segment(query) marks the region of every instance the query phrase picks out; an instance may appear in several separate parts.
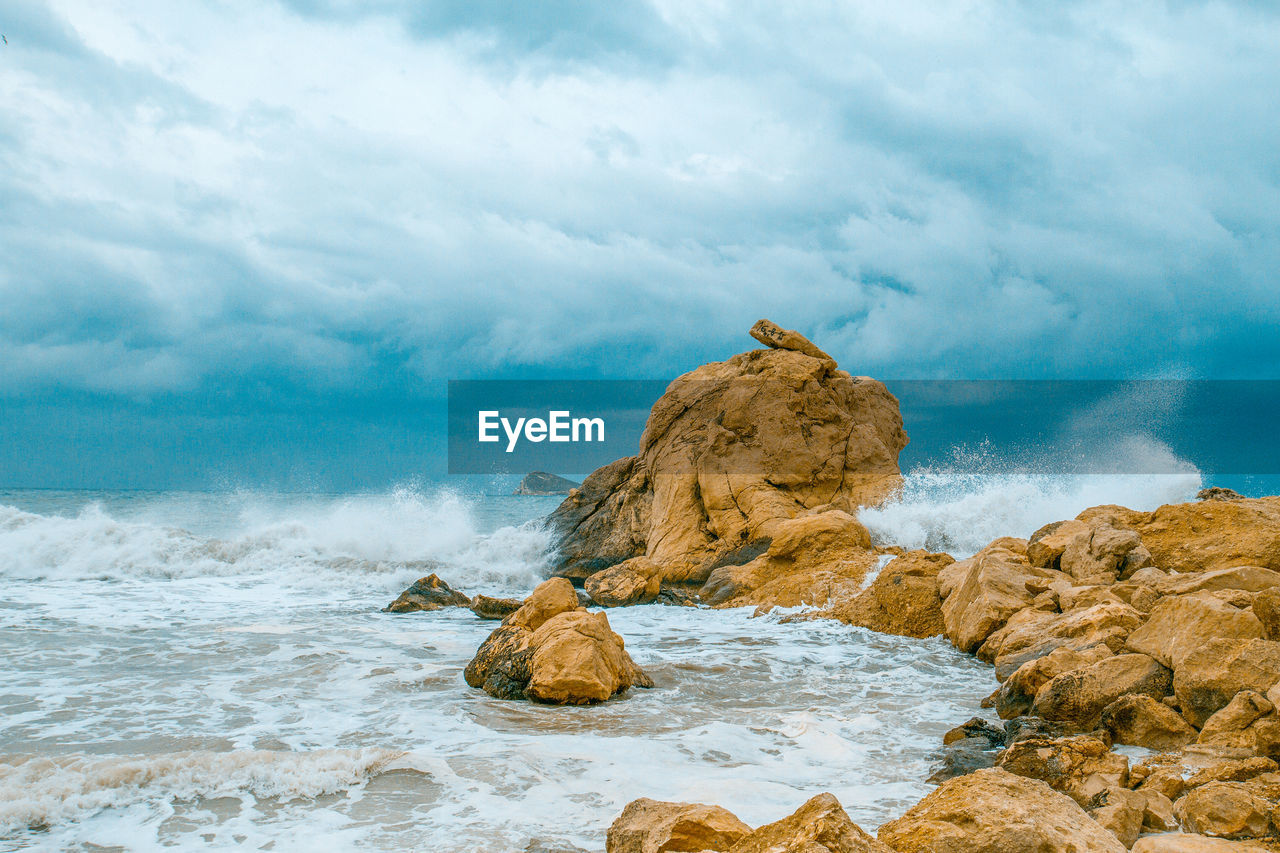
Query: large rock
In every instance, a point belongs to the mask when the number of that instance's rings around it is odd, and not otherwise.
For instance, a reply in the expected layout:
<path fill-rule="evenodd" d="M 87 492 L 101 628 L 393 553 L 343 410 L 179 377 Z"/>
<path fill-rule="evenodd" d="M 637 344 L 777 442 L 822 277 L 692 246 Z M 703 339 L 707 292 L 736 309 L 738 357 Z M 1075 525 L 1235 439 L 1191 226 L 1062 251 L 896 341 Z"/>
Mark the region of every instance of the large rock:
<path fill-rule="evenodd" d="M 724 808 L 712 805 L 670 802 L 642 798 L 629 803 L 607 832 L 606 853 L 675 853 L 679 851 L 726 851 L 752 831 L 750 827 Z"/>
<path fill-rule="evenodd" d="M 1204 835 L 1229 838 L 1257 838 L 1270 834 L 1272 804 L 1249 789 L 1247 785 L 1237 782 L 1212 782 L 1199 787 L 1179 799 L 1175 805 L 1175 814 L 1185 830 Z"/>
<path fill-rule="evenodd" d="M 1253 690 L 1242 690 L 1235 695 L 1227 705 L 1213 714 L 1205 723 L 1197 739 L 1197 743 L 1244 749 L 1250 752 L 1274 758 L 1280 756 L 1280 719 L 1275 712 L 1275 707 L 1268 698 Z M 1273 686 L 1272 695 L 1277 692 Z"/>
<path fill-rule="evenodd" d="M 1087 806 L 1097 795 L 1111 787 L 1123 787 L 1127 786 L 1129 771 L 1127 758 L 1111 751 L 1106 743 L 1092 736 L 1080 735 L 1066 738 L 1029 738 L 1010 745 L 999 757 L 996 766 L 1017 775 L 1041 780 L 1054 789 L 1069 796 L 1082 806 Z"/>
<path fill-rule="evenodd" d="M 853 823 L 833 795 L 826 793 L 813 797 L 790 816 L 759 828 L 730 848 L 731 853 L 895 853 Z"/>
<path fill-rule="evenodd" d="M 1101 644 L 1116 652 L 1122 649 L 1128 637 L 1144 620 L 1143 615 L 1132 607 L 1118 600 L 1105 600 L 1061 613 L 1044 612 L 1028 609 L 1014 615 L 1003 628 L 991 635 L 977 652 L 979 658 L 996 664 L 998 676 L 1058 648 L 1082 649 Z"/>
<path fill-rule="evenodd" d="M 939 635 L 945 631 L 938 580 L 939 571 L 955 562 L 948 554 L 916 550 L 894 558 L 880 572 L 866 589 L 860 591 L 852 600 L 828 606 L 817 615 L 887 634 L 923 638 Z"/>
<path fill-rule="evenodd" d="M 1089 805 L 1091 817 L 1100 825 L 1109 831 L 1127 848 L 1133 845 L 1142 831 L 1148 807 L 1148 797 L 1139 792 L 1113 786 L 1108 788 L 1096 795 Z"/>
<path fill-rule="evenodd" d="M 1237 566 L 1196 573 L 1170 576 L 1157 586 L 1163 595 L 1181 595 L 1203 591 L 1237 590 L 1247 592 L 1259 592 L 1280 586 L 1280 571 L 1254 566 Z"/>
<path fill-rule="evenodd" d="M 509 598 L 500 598 L 479 594 L 472 599 L 470 608 L 474 614 L 480 618 L 501 620 L 517 611 L 523 604 L 522 600 Z"/>
<path fill-rule="evenodd" d="M 606 607 L 624 606 L 648 602 L 656 599 L 660 590 L 660 568 L 646 557 L 635 557 L 596 573 L 587 578 L 584 587 L 594 602 Z"/>
<path fill-rule="evenodd" d="M 1099 853 L 1123 853 L 1124 848 L 1117 838 L 1090 818 L 1076 802 L 1041 782 L 996 769 L 985 769 L 947 781 L 906 812 L 901 818 L 881 826 L 877 837 L 898 853 Z"/>
<path fill-rule="evenodd" d="M 1046 655 L 1027 662 L 1018 668 L 1001 686 L 995 700 L 995 707 L 1001 719 L 1010 719 L 1028 714 L 1040 689 L 1058 675 L 1078 670 L 1112 656 L 1111 650 L 1104 644 L 1099 643 L 1084 649 L 1058 648 Z"/>
<path fill-rule="evenodd" d="M 850 376 L 798 335 L 768 333 L 772 348 L 752 351 L 696 369 L 674 381 L 652 408 L 637 455 L 598 469 L 552 514 L 550 521 L 560 538 L 560 574 L 582 578 L 628 558 L 645 555 L 661 567 L 663 581 L 704 582 L 718 561 L 746 545 L 773 537 L 777 522 L 828 508 L 854 513 L 859 506 L 882 501 L 899 483 L 898 455 L 907 442 L 896 400 L 878 381 Z"/>
<path fill-rule="evenodd" d="M 1144 694 L 1126 694 L 1104 708 L 1101 717 L 1101 725 L 1111 733 L 1114 744 L 1131 745 L 1161 751 L 1175 749 L 1197 740 L 1197 733 L 1183 717 L 1163 702 Z"/>
<path fill-rule="evenodd" d="M 1172 673 L 1148 655 L 1124 654 L 1107 658 L 1083 668 L 1057 676 L 1042 687 L 1037 694 L 1031 713 L 1049 720 L 1060 722 L 1082 731 L 1091 731 L 1099 726 L 1103 710 L 1125 694 L 1143 694 L 1157 699 L 1167 695 L 1172 685 Z"/>
<path fill-rule="evenodd" d="M 627 654 L 622 638 L 613 632 L 604 613 L 593 613 L 579 607 L 576 593 L 568 580 L 557 578 L 541 583 L 528 600 L 485 640 L 463 673 L 468 685 L 481 689 L 498 698 L 513 699 L 527 698 L 555 704 L 588 704 L 604 701 L 634 686 L 651 687 L 652 682 Z"/>
<path fill-rule="evenodd" d="M 1174 671 L 1173 688 L 1183 714 L 1193 726 L 1202 727 L 1213 713 L 1226 706 L 1239 691 L 1247 689 L 1265 694 L 1280 678 L 1280 642 L 1258 639 L 1212 639 L 1186 655 Z M 1209 502 L 1204 505 L 1231 506 L 1216 502 Z"/>
<path fill-rule="evenodd" d="M 1251 639 L 1264 637 L 1263 626 L 1250 610 L 1234 607 L 1208 590 L 1166 598 L 1154 606 L 1146 623 L 1129 635 L 1126 646 L 1132 651 L 1147 654 L 1166 666 L 1175 669 L 1186 655 L 1215 638 Z"/>
<path fill-rule="evenodd" d="M 1141 838 L 1133 845 L 1131 853 L 1266 853 L 1270 849 L 1251 842 L 1239 842 L 1193 834 L 1171 833 L 1172 834 L 1152 835 Z"/>
<path fill-rule="evenodd" d="M 955 586 L 949 590 L 942 607 L 946 635 L 959 650 L 972 653 L 993 633 L 1005 625 L 1011 616 L 1031 604 L 1034 596 L 1027 588 L 1027 581 L 1044 575 L 1043 570 L 1033 568 L 1026 559 L 1026 540 L 1007 537 L 995 540 L 972 557 L 948 567 L 947 573 L 956 579 Z"/>
<path fill-rule="evenodd" d="M 384 612 L 401 613 L 438 610 L 447 607 L 470 607 L 471 599 L 464 594 L 455 590 L 433 573 L 417 580 L 384 609 Z"/>
<path fill-rule="evenodd" d="M 1157 566 L 1172 572 L 1197 572 L 1241 566 L 1256 566 L 1280 571 L 1280 496 L 1226 501 L 1206 501 L 1162 506 L 1151 512 L 1140 512 L 1118 507 L 1095 507 L 1079 515 L 1080 520 L 1104 519 L 1116 525 L 1136 529 Z"/>
<path fill-rule="evenodd" d="M 1144 759 L 1130 768 L 1130 784 L 1144 791 L 1156 791 L 1173 800 L 1202 785 L 1217 781 L 1246 781 L 1277 771 L 1278 764 L 1269 758 L 1253 755 L 1245 750 L 1206 745 L 1192 744 L 1174 751 L 1158 754 Z"/>

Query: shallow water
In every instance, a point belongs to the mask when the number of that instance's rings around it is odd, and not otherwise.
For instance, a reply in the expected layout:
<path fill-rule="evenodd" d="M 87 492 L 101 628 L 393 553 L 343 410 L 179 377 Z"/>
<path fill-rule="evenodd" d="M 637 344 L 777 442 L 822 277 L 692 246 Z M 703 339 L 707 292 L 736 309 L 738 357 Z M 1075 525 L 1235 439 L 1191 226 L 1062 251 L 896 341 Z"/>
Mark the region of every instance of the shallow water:
<path fill-rule="evenodd" d="M 8 670 L 0 695 L 0 840 L 16 849 L 186 848 L 492 851 L 602 849 L 605 829 L 626 803 L 639 796 L 720 802 L 752 825 L 780 818 L 813 793 L 832 790 L 863 828 L 873 829 L 920 798 L 943 731 L 971 716 L 995 683 L 990 669 L 936 639 L 923 641 L 885 636 L 828 622 L 785 623 L 744 610 L 712 611 L 655 606 L 609 611 L 610 621 L 659 686 L 592 708 L 560 708 L 500 701 L 465 686 L 460 671 L 493 626 L 462 610 L 390 616 L 377 610 L 418 575 L 434 570 L 468 593 L 523 594 L 546 572 L 547 535 L 534 523 L 556 500 L 398 493 L 388 495 L 330 496 L 32 493 L 0 494 L 0 650 Z M 955 540 L 965 532 L 934 517 L 926 523 Z M 877 536 L 895 536 L 890 515 L 880 515 Z M 920 524 L 920 500 L 905 516 Z"/>

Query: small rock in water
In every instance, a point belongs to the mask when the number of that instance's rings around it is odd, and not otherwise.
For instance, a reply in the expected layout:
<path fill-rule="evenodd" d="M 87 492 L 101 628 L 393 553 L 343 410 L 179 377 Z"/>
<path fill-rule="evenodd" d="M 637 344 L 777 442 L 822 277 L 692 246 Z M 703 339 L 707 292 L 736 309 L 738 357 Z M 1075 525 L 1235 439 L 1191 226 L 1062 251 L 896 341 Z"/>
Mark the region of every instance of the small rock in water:
<path fill-rule="evenodd" d="M 941 766 L 925 780 L 932 784 L 939 785 L 951 779 L 966 775 L 981 769 L 994 767 L 998 754 L 998 748 L 993 747 L 986 737 L 971 736 L 952 741 L 942 749 L 938 755 L 941 760 Z"/>
<path fill-rule="evenodd" d="M 1197 494 L 1197 500 L 1204 501 L 1231 501 L 1244 499 L 1244 496 L 1232 489 L 1223 487 L 1210 487 L 1200 490 Z"/>
<path fill-rule="evenodd" d="M 453 606 L 470 607 L 471 599 L 462 593 L 455 590 L 433 573 L 416 581 L 382 611 L 393 613 L 404 613 L 420 611 L 431 611 Z"/>
<path fill-rule="evenodd" d="M 481 618 L 500 620 L 517 611 L 523 604 L 523 600 L 511 598 L 498 598 L 480 594 L 474 597 L 471 602 L 470 608 L 475 615 Z"/>
<path fill-rule="evenodd" d="M 567 495 L 573 490 L 579 487 L 580 483 L 553 474 L 538 471 L 530 473 L 525 476 L 512 494 L 523 496 L 538 496 Z"/>
<path fill-rule="evenodd" d="M 984 738 L 991 748 L 1000 748 L 1005 745 L 1006 733 L 1004 729 L 995 726 L 979 717 L 975 717 L 949 731 L 944 736 L 943 741 L 944 745 L 949 745 L 966 738 Z"/>

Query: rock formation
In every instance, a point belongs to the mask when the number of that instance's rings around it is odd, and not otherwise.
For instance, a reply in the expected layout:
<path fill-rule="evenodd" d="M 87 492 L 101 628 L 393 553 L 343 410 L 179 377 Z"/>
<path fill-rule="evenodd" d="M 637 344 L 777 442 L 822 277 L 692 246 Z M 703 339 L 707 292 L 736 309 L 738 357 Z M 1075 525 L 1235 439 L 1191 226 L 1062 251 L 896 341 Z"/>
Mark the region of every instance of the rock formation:
<path fill-rule="evenodd" d="M 622 638 L 612 631 L 604 613 L 592 613 L 579 606 L 577 594 L 568 580 L 555 578 L 545 582 L 485 640 L 463 674 L 468 685 L 482 689 L 499 699 L 526 699 L 555 704 L 591 704 L 607 700 L 633 686 L 652 687 L 652 681 L 627 655 Z"/>
<path fill-rule="evenodd" d="M 876 557 L 865 531 L 853 516 L 859 506 L 880 501 L 898 485 L 898 455 L 907 442 L 896 400 L 877 380 L 851 376 L 803 336 L 761 320 L 751 333 L 768 346 L 700 367 L 675 380 L 652 408 L 636 455 L 595 470 L 549 519 L 559 536 L 559 575 L 579 580 L 623 563 L 606 585 L 626 591 L 618 600 L 642 600 L 630 590 L 648 587 L 650 581 L 710 584 L 702 597 L 723 604 L 799 602 L 822 603 L 837 589 L 857 585 Z"/>
<path fill-rule="evenodd" d="M 445 607 L 470 607 L 471 599 L 464 594 L 455 590 L 433 573 L 416 581 L 383 610 L 384 612 L 401 613 L 438 610 Z"/>
<path fill-rule="evenodd" d="M 699 804 L 663 802 L 642 798 L 630 803 L 608 829 L 605 853 L 673 853 L 677 851 L 725 851 L 751 832 L 751 828 L 722 807 Z"/>
<path fill-rule="evenodd" d="M 512 495 L 527 496 L 542 496 L 565 495 L 569 494 L 581 484 L 557 475 L 539 471 L 529 473 L 523 478 L 514 491 Z"/>

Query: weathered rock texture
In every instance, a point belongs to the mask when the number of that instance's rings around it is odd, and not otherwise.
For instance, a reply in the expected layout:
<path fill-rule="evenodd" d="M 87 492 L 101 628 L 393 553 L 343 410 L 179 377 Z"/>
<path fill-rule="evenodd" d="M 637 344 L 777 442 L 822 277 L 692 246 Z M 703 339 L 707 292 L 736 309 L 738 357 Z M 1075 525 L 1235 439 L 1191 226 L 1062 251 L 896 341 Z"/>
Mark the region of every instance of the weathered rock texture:
<path fill-rule="evenodd" d="M 723 603 L 748 603 L 750 590 L 777 580 L 780 574 L 818 571 L 824 597 L 832 586 L 856 582 L 871 563 L 860 554 L 855 572 L 842 570 L 854 547 L 874 557 L 864 530 L 852 516 L 858 506 L 880 501 L 898 485 L 898 455 L 907 442 L 896 400 L 879 381 L 850 375 L 802 336 L 761 322 L 752 332 L 769 347 L 703 366 L 675 380 L 652 408 L 637 454 L 597 470 L 553 512 L 550 522 L 560 536 L 560 576 L 581 579 L 635 557 L 645 556 L 656 566 L 660 581 L 705 582 L 721 569 L 712 597 Z M 791 530 L 791 523 L 826 514 L 821 535 Z M 804 598 L 800 584 L 783 585 L 777 592 Z"/>
<path fill-rule="evenodd" d="M 437 610 L 446 607 L 470 607 L 471 599 L 464 594 L 455 590 L 433 573 L 416 581 L 383 610 L 385 612 L 402 613 Z"/>
<path fill-rule="evenodd" d="M 815 796 L 786 818 L 759 828 L 730 848 L 731 853 L 895 853 L 851 821 L 834 795 L 826 793 Z"/>
<path fill-rule="evenodd" d="M 629 803 L 607 832 L 606 853 L 675 853 L 679 851 L 727 851 L 738 841 L 752 832 L 750 827 L 724 808 L 710 805 L 659 801 L 642 798 Z"/>
<path fill-rule="evenodd" d="M 579 607 L 576 592 L 566 579 L 547 580 L 486 639 L 464 671 L 465 682 L 498 698 L 513 699 L 527 698 L 553 704 L 589 704 L 604 701 L 634 686 L 651 687 L 652 682 L 627 654 L 622 638 L 611 630 L 605 613 L 593 613 Z"/>
<path fill-rule="evenodd" d="M 947 554 L 916 550 L 896 557 L 883 568 L 870 585 L 850 600 L 830 604 L 816 614 L 883 633 L 921 638 L 939 635 L 945 631 L 938 580 L 939 573 L 955 561 Z"/>

